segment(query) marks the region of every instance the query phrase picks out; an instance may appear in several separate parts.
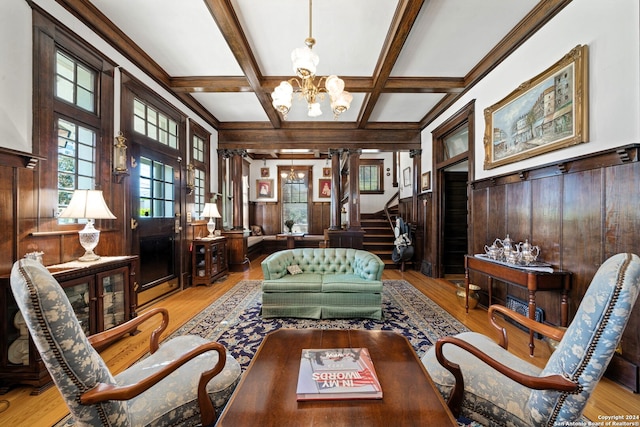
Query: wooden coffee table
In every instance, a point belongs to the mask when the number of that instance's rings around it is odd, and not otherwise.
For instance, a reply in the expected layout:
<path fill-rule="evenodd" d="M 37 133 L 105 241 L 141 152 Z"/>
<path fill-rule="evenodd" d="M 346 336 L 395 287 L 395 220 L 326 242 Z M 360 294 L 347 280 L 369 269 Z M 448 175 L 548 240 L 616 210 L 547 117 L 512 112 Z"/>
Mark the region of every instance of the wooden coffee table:
<path fill-rule="evenodd" d="M 293 329 L 281 329 L 267 334 L 232 397 L 223 411 L 217 425 L 222 426 L 344 426 L 405 426 L 412 425 L 457 426 L 456 421 L 406 338 L 396 333 L 388 331 Z M 383 398 L 378 400 L 296 401 L 296 389 L 301 350 L 305 348 L 336 348 L 341 347 L 368 347 L 383 390 Z"/>

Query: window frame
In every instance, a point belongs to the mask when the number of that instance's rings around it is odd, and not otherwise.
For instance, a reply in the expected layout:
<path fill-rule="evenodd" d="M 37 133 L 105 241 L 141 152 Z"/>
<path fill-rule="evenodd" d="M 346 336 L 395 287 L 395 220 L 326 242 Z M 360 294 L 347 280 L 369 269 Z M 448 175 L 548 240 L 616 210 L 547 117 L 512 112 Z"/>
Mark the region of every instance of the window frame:
<path fill-rule="evenodd" d="M 77 223 L 59 223 L 57 218 L 58 208 L 58 119 L 60 118 L 96 132 L 94 187 L 101 190 L 112 211 L 118 212 L 118 207 L 111 203 L 111 185 L 102 186 L 103 183 L 109 183 L 111 168 L 112 145 L 103 141 L 113 141 L 113 111 L 114 99 L 113 76 L 115 65 L 103 54 L 49 17 L 33 10 L 33 68 L 34 72 L 33 127 L 32 149 L 34 154 L 45 157 L 49 166 L 40 168 L 40 178 L 34 181 L 34 193 L 39 194 L 40 206 L 37 228 L 41 230 L 56 231 L 69 231 L 80 227 Z M 56 96 L 57 51 L 59 51 L 95 73 L 94 111 L 89 111 Z M 100 220 L 96 220 L 96 227 L 103 228 Z"/>
<path fill-rule="evenodd" d="M 359 189 L 360 194 L 384 194 L 384 159 L 373 159 L 361 158 L 359 166 Z M 375 190 L 363 190 L 362 185 L 363 180 L 361 178 L 361 166 L 374 166 L 377 168 L 377 172 L 379 187 Z"/>

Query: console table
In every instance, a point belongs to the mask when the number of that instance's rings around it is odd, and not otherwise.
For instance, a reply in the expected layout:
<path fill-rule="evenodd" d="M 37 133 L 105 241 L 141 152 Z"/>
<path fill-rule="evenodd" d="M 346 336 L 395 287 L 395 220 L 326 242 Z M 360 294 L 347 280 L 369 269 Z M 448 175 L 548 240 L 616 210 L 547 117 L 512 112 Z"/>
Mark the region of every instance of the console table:
<path fill-rule="evenodd" d="M 536 291 L 558 290 L 562 292 L 561 309 L 561 326 L 567 326 L 568 320 L 568 295 L 571 284 L 571 273 L 563 270 L 542 271 L 531 268 L 514 266 L 473 255 L 465 255 L 465 292 L 466 296 L 465 307 L 468 313 L 469 275 L 470 270 L 486 275 L 490 278 L 488 289 L 489 304 L 491 306 L 493 278 L 528 289 L 528 304 L 529 318 L 535 320 L 536 302 Z M 534 333 L 530 330 L 530 355 L 534 354 Z"/>

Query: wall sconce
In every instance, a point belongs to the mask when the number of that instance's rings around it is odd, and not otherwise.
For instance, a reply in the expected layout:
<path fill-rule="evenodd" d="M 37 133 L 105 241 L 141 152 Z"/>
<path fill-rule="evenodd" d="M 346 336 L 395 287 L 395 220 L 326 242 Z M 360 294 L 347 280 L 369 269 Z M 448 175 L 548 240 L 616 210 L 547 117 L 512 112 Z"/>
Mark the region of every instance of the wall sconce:
<path fill-rule="evenodd" d="M 127 148 L 126 143 L 125 145 L 126 139 L 121 131 L 115 138 L 113 161 L 113 171 L 114 175 L 119 176 L 124 175 L 128 175 Z"/>
<path fill-rule="evenodd" d="M 187 195 L 192 195 L 195 189 L 195 173 L 193 164 L 191 164 L 191 163 L 187 165 L 186 178 L 186 184 L 187 192 L 186 190 Z"/>

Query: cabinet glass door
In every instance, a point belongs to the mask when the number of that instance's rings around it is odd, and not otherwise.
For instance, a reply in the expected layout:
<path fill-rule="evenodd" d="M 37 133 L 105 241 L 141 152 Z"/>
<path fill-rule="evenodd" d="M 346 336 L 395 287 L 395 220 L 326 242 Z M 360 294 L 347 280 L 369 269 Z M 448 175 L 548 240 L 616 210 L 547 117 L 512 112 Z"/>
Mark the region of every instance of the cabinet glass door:
<path fill-rule="evenodd" d="M 65 284 L 64 290 L 85 334 L 89 335 L 95 331 L 91 324 L 90 311 L 91 297 L 90 290 L 93 280 L 82 279 L 76 282 L 70 282 L 70 285 Z"/>
<path fill-rule="evenodd" d="M 102 314 L 101 322 L 102 329 L 106 330 L 123 323 L 126 319 L 126 302 L 125 290 L 129 287 L 127 286 L 128 274 L 128 268 L 125 267 L 114 270 L 107 274 L 98 274 L 99 291 L 102 296 L 102 310 L 97 312 Z"/>

